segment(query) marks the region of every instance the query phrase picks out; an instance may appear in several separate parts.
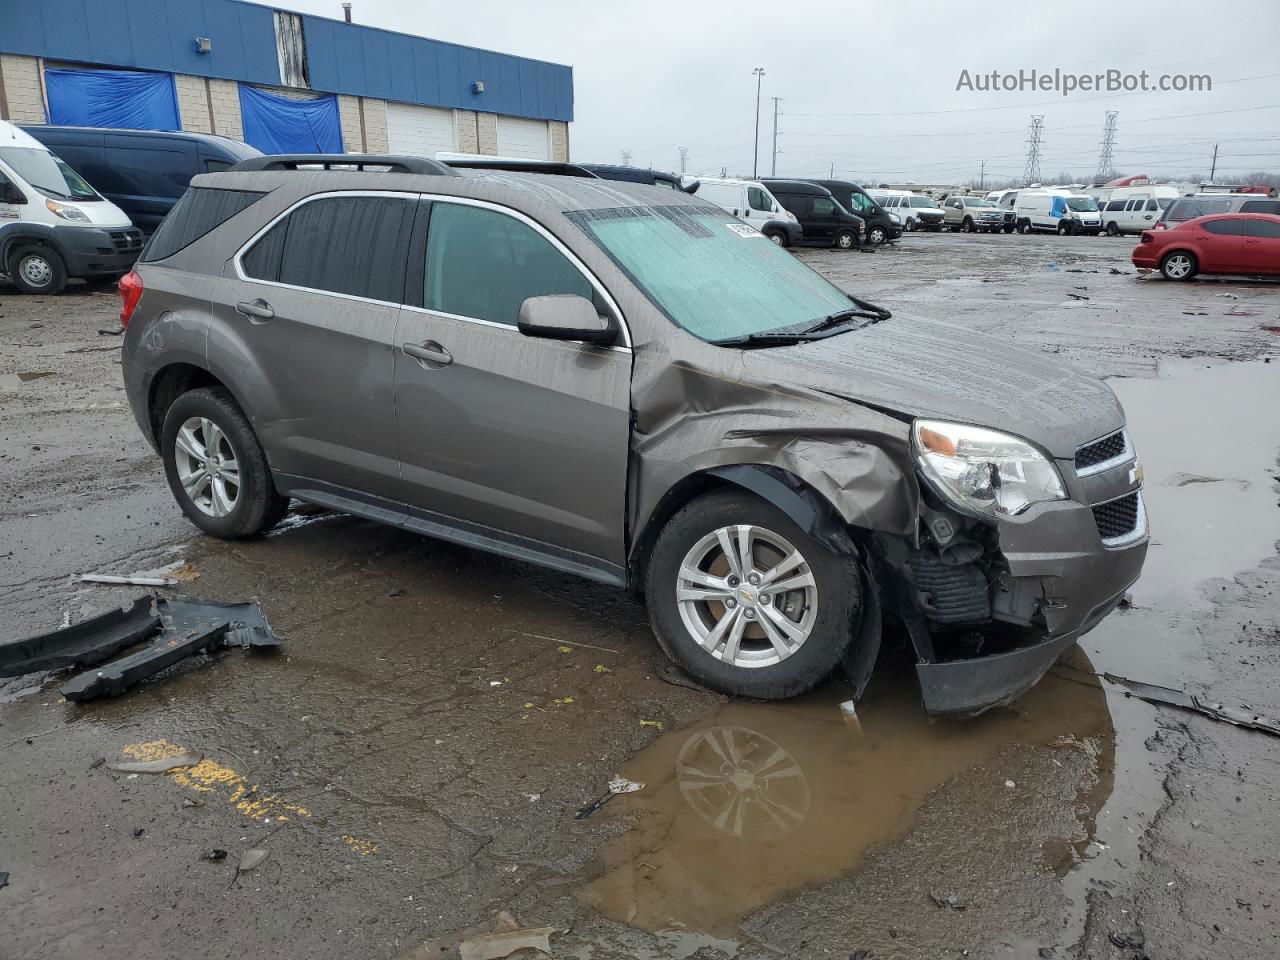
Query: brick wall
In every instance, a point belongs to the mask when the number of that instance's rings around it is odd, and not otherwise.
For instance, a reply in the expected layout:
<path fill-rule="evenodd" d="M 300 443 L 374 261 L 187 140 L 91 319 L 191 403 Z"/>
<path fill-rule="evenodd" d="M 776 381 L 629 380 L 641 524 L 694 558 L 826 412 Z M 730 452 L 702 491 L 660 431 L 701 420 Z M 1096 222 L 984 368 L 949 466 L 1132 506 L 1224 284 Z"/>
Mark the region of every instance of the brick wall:
<path fill-rule="evenodd" d="M 480 152 L 477 140 L 477 115 L 474 111 L 462 110 L 454 110 L 457 135 L 458 152 L 475 154 Z M 495 141 L 496 139 L 496 124 L 495 126 Z"/>
<path fill-rule="evenodd" d="M 477 153 L 495 156 L 498 152 L 497 147 L 497 115 L 489 113 L 477 113 Z"/>
<path fill-rule="evenodd" d="M 384 154 L 389 151 L 389 142 L 387 124 L 387 108 L 385 100 L 365 97 L 363 101 L 367 152 L 376 154 L 380 153 Z"/>
<path fill-rule="evenodd" d="M 569 162 L 568 124 L 561 121 L 549 121 L 551 145 L 551 161 Z"/>
<path fill-rule="evenodd" d="M 213 106 L 213 133 L 239 140 L 244 140 L 238 85 L 235 81 L 210 78 L 209 82 L 209 97 Z"/>
<path fill-rule="evenodd" d="M 211 133 L 210 116 L 204 78 L 189 75 L 175 74 L 175 81 L 181 126 L 184 131 Z"/>
<path fill-rule="evenodd" d="M 3 82 L 5 109 L 0 117 L 18 123 L 45 123 L 47 118 L 37 58 L 5 54 L 0 56 L 0 76 Z"/>
<path fill-rule="evenodd" d="M 345 153 L 351 153 L 366 152 L 362 142 L 358 97 L 347 95 L 338 95 L 341 131 Z"/>

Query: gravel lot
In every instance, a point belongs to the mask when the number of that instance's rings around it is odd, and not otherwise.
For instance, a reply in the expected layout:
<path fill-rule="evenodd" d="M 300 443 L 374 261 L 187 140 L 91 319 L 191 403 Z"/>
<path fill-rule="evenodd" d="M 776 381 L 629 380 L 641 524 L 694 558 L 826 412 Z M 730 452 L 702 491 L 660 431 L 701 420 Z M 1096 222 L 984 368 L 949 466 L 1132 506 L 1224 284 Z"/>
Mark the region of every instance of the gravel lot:
<path fill-rule="evenodd" d="M 74 287 L 58 298 L 27 298 L 0 281 L 0 640 L 20 639 L 102 610 L 140 591 L 75 583 L 76 572 L 124 573 L 191 564 L 182 592 L 212 600 L 257 599 L 287 646 L 277 658 L 234 652 L 192 660 L 117 700 L 78 707 L 59 698 L 57 677 L 0 681 L 0 873 L 0 958 L 233 956 L 355 960 L 409 957 L 425 942 L 508 909 L 530 926 L 553 925 L 556 958 L 845 957 L 863 949 L 885 958 L 1272 958 L 1280 954 L 1280 843 L 1273 814 L 1280 789 L 1280 739 L 1128 698 L 1103 672 L 1188 690 L 1280 717 L 1280 511 L 1277 506 L 1280 285 L 1237 280 L 1171 284 L 1129 266 L 1130 239 L 914 234 L 879 252 L 802 251 L 800 257 L 844 287 L 895 311 L 894 324 L 932 316 L 1054 354 L 1113 381 L 1145 465 L 1154 545 L 1129 608 L 1109 618 L 1018 704 L 971 722 L 929 722 L 920 708 L 909 664 L 883 660 L 855 728 L 839 718 L 840 681 L 794 703 L 737 704 L 666 682 L 643 609 L 629 595 L 341 515 L 296 513 L 267 538 L 233 544 L 196 537 L 172 502 L 157 458 L 138 433 L 120 387 L 115 292 L 107 286 Z M 728 810 L 695 786 L 729 752 L 783 758 L 767 801 Z M 164 753 L 170 743 L 207 757 L 191 771 L 129 778 L 95 762 Z M 647 784 L 581 822 L 573 817 L 617 772 Z M 254 845 L 271 851 L 262 866 L 237 878 L 234 864 Z"/>

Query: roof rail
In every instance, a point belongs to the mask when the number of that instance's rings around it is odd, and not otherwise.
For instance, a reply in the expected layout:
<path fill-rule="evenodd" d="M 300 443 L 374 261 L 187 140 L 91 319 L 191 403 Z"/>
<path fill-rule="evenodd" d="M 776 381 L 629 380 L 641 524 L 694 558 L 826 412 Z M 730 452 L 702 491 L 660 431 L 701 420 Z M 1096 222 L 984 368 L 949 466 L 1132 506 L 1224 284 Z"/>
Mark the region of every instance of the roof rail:
<path fill-rule="evenodd" d="M 596 179 L 601 179 L 598 175 L 583 166 L 567 162 L 532 160 L 508 158 L 461 158 L 449 157 L 441 161 L 450 167 L 460 169 L 499 170 L 511 172 L 537 173 Z"/>
<path fill-rule="evenodd" d="M 246 171 L 295 170 L 304 167 L 319 167 L 326 170 L 353 168 L 362 171 L 369 167 L 386 167 L 386 172 L 453 176 L 460 176 L 457 172 L 441 162 L 428 158 L 394 155 L 358 154 L 293 154 L 289 155 L 269 155 L 243 160 L 230 167 L 229 171 L 241 172 Z"/>

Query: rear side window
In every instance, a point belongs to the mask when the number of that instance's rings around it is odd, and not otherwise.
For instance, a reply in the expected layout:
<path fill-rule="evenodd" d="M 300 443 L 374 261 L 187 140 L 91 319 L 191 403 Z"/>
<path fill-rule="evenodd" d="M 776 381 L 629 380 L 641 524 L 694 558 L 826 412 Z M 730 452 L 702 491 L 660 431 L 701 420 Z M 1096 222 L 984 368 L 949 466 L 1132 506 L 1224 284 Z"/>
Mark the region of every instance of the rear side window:
<path fill-rule="evenodd" d="M 1280 215 L 1280 200 L 1249 200 L 1241 204 L 1240 212 L 1249 213 L 1261 213 L 1276 214 Z"/>
<path fill-rule="evenodd" d="M 1213 234 L 1231 236 L 1244 236 L 1246 232 L 1246 222 L 1241 220 L 1212 220 L 1201 225 L 1204 230 Z"/>
<path fill-rule="evenodd" d="M 140 257 L 143 262 L 161 260 L 173 255 L 249 206 L 265 194 L 261 192 L 216 189 L 212 188 L 189 188 L 166 216 L 151 238 Z"/>
<path fill-rule="evenodd" d="M 424 306 L 431 310 L 515 327 L 521 304 L 528 297 L 555 294 L 575 294 L 592 301 L 594 291 L 583 273 L 537 231 L 511 216 L 483 208 L 447 203 L 434 203 L 428 233 Z"/>
<path fill-rule="evenodd" d="M 1280 239 L 1280 223 L 1269 220 L 1251 220 L 1247 222 L 1247 231 L 1249 236 L 1260 238 L 1275 239 Z"/>
<path fill-rule="evenodd" d="M 303 288 L 397 303 L 403 300 L 406 257 L 416 201 L 400 197 L 353 196 L 320 198 L 297 208 L 265 234 L 242 256 L 241 267 L 249 278 L 281 283 Z"/>

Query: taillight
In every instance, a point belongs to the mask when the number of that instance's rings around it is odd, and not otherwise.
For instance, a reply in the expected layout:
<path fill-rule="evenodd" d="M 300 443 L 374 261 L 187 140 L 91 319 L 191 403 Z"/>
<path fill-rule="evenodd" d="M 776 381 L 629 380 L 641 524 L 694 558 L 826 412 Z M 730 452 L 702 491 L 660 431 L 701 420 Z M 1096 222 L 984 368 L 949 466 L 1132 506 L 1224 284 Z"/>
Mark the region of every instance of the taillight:
<path fill-rule="evenodd" d="M 1154 237 L 1151 233 L 1147 231 L 1143 231 L 1140 235 L 1140 244 L 1145 243 L 1149 243 L 1153 242 Z"/>
<path fill-rule="evenodd" d="M 132 270 L 118 281 L 118 288 L 122 302 L 120 317 L 120 323 L 123 328 L 127 328 L 131 318 L 140 300 L 144 290 L 143 281 L 137 272 Z"/>

